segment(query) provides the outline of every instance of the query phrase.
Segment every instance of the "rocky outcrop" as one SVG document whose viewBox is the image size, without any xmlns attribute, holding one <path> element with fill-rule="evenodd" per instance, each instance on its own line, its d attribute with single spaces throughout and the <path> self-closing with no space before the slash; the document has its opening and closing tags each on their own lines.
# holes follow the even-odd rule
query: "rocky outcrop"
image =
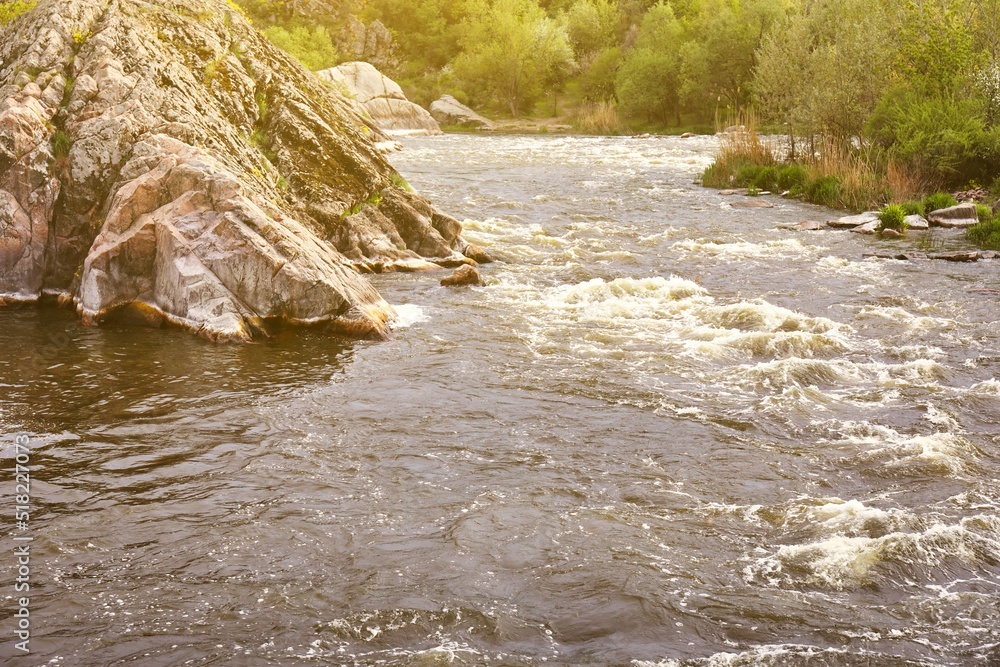
<svg viewBox="0 0 1000 667">
<path fill-rule="evenodd" d="M 359 113 L 366 114 L 378 128 L 389 134 L 418 134 L 431 135 L 442 134 L 438 124 L 427 110 L 409 101 L 398 84 L 382 74 L 372 65 L 366 62 L 349 62 L 317 73 L 321 78 L 331 82 L 341 90 Z"/>
<path fill-rule="evenodd" d="M 949 228 L 962 228 L 971 226 L 978 223 L 978 215 L 975 203 L 971 202 L 966 202 L 954 206 L 930 212 L 927 217 L 928 220 L 931 225 Z"/>
<path fill-rule="evenodd" d="M 215 341 L 248 341 L 281 322 L 324 325 L 355 336 L 385 336 L 394 313 L 359 272 L 421 269 L 436 264 L 453 266 L 464 262 L 460 224 L 408 189 L 370 140 L 378 131 L 329 90 L 327 85 L 273 46 L 223 0 L 109 0 L 40 0 L 36 8 L 2 29 L 0 91 L 0 293 L 5 301 L 32 301 L 49 294 L 74 305 L 85 323 L 97 324 L 125 313 L 139 314 L 144 321 L 170 321 Z"/>
<path fill-rule="evenodd" d="M 478 130 L 493 130 L 495 126 L 492 121 L 478 114 L 466 106 L 462 104 L 451 95 L 444 95 L 430 105 L 430 113 L 439 124 Z"/>
<path fill-rule="evenodd" d="M 380 70 L 394 70 L 399 64 L 393 39 L 391 33 L 380 21 L 376 20 L 366 25 L 354 16 L 348 16 L 346 22 L 337 39 L 337 48 L 341 56 L 348 60 L 363 61 L 370 63 Z"/>
</svg>

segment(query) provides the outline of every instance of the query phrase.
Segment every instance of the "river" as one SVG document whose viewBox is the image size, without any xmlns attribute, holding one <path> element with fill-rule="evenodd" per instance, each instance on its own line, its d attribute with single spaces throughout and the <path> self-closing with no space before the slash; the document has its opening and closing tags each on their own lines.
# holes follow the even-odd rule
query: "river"
<svg viewBox="0 0 1000 667">
<path fill-rule="evenodd" d="M 12 665 L 240 665 L 879 666 L 1000 664 L 1000 338 L 997 262 L 970 264 L 864 259 L 874 249 L 962 245 L 953 232 L 886 242 L 839 231 L 792 232 L 776 225 L 830 217 L 828 210 L 772 196 L 770 209 L 734 208 L 741 199 L 692 184 L 711 159 L 716 140 L 451 135 L 408 139 L 392 161 L 412 186 L 465 223 L 466 236 L 500 260 L 484 267 L 485 288 L 441 288 L 438 274 L 376 275 L 374 284 L 402 316 L 393 341 L 346 344 L 313 331 L 286 332 L 263 344 L 215 346 L 178 331 L 80 327 L 66 310 L 28 308 L 0 311 L 0 424 L 9 463 L 16 431 L 31 437 L 31 658 L 17 658 L 9 615 L 0 655 Z M 3 605 L 13 611 L 15 563 L 6 547 L 0 567 Z M 13 515 L 13 471 L 7 470 L 3 495 Z"/>
</svg>

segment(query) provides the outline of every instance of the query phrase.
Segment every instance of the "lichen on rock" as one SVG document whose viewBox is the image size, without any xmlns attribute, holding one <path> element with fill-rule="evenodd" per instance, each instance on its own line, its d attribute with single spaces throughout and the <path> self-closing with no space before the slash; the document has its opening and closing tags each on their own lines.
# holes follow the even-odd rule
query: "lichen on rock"
<svg viewBox="0 0 1000 667">
<path fill-rule="evenodd" d="M 385 336 L 394 314 L 360 272 L 404 270 L 462 262 L 461 225 L 397 183 L 402 182 L 372 141 L 379 133 L 316 77 L 265 39 L 223 0 L 41 0 L 35 8 L 2 29 L 0 90 L 0 296 L 7 301 L 31 301 L 50 293 L 74 304 L 84 323 L 99 323 L 125 311 L 150 313 L 214 340 L 251 340 L 274 322 L 325 323 L 354 336 Z"/>
</svg>

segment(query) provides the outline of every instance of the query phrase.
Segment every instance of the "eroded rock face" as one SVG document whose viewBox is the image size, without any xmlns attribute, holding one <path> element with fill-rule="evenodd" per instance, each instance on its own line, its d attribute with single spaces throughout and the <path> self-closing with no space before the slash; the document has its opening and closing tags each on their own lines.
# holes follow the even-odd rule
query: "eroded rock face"
<svg viewBox="0 0 1000 667">
<path fill-rule="evenodd" d="M 318 72 L 318 76 L 341 87 L 358 112 L 368 115 L 376 126 L 389 134 L 418 134 L 433 135 L 442 134 L 438 124 L 427 110 L 409 101 L 398 84 L 381 73 L 372 65 L 366 62 L 349 62 Z"/>
<path fill-rule="evenodd" d="M 34 300 L 47 293 L 73 302 L 86 323 L 99 323 L 124 310 L 140 311 L 145 319 L 166 319 L 214 340 L 250 340 L 275 320 L 297 323 L 324 323 L 358 336 L 385 336 L 394 313 L 359 272 L 414 269 L 464 261 L 460 224 L 398 185 L 402 182 L 370 140 L 378 131 L 331 92 L 327 85 L 268 42 L 222 0 L 41 0 L 35 8 L 0 31 L 0 294 L 5 301 Z"/>
</svg>

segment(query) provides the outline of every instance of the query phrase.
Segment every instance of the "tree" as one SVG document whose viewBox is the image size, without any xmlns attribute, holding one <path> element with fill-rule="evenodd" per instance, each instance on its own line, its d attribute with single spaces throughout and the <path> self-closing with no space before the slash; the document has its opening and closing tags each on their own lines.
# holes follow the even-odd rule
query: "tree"
<svg viewBox="0 0 1000 667">
<path fill-rule="evenodd" d="M 674 15 L 671 4 L 660 2 L 649 9 L 642 21 L 635 46 L 625 57 L 616 79 L 616 91 L 620 108 L 626 115 L 634 117 L 642 116 L 665 123 L 673 116 L 680 125 L 679 85 L 682 27 Z"/>
<path fill-rule="evenodd" d="M 463 23 L 462 53 L 455 62 L 455 70 L 472 98 L 481 100 L 488 97 L 501 101 L 513 116 L 517 116 L 543 93 L 545 89 L 560 80 L 560 75 L 573 65 L 573 55 L 565 29 L 548 16 L 534 0 L 476 0 L 470 5 L 469 18 Z"/>
</svg>

